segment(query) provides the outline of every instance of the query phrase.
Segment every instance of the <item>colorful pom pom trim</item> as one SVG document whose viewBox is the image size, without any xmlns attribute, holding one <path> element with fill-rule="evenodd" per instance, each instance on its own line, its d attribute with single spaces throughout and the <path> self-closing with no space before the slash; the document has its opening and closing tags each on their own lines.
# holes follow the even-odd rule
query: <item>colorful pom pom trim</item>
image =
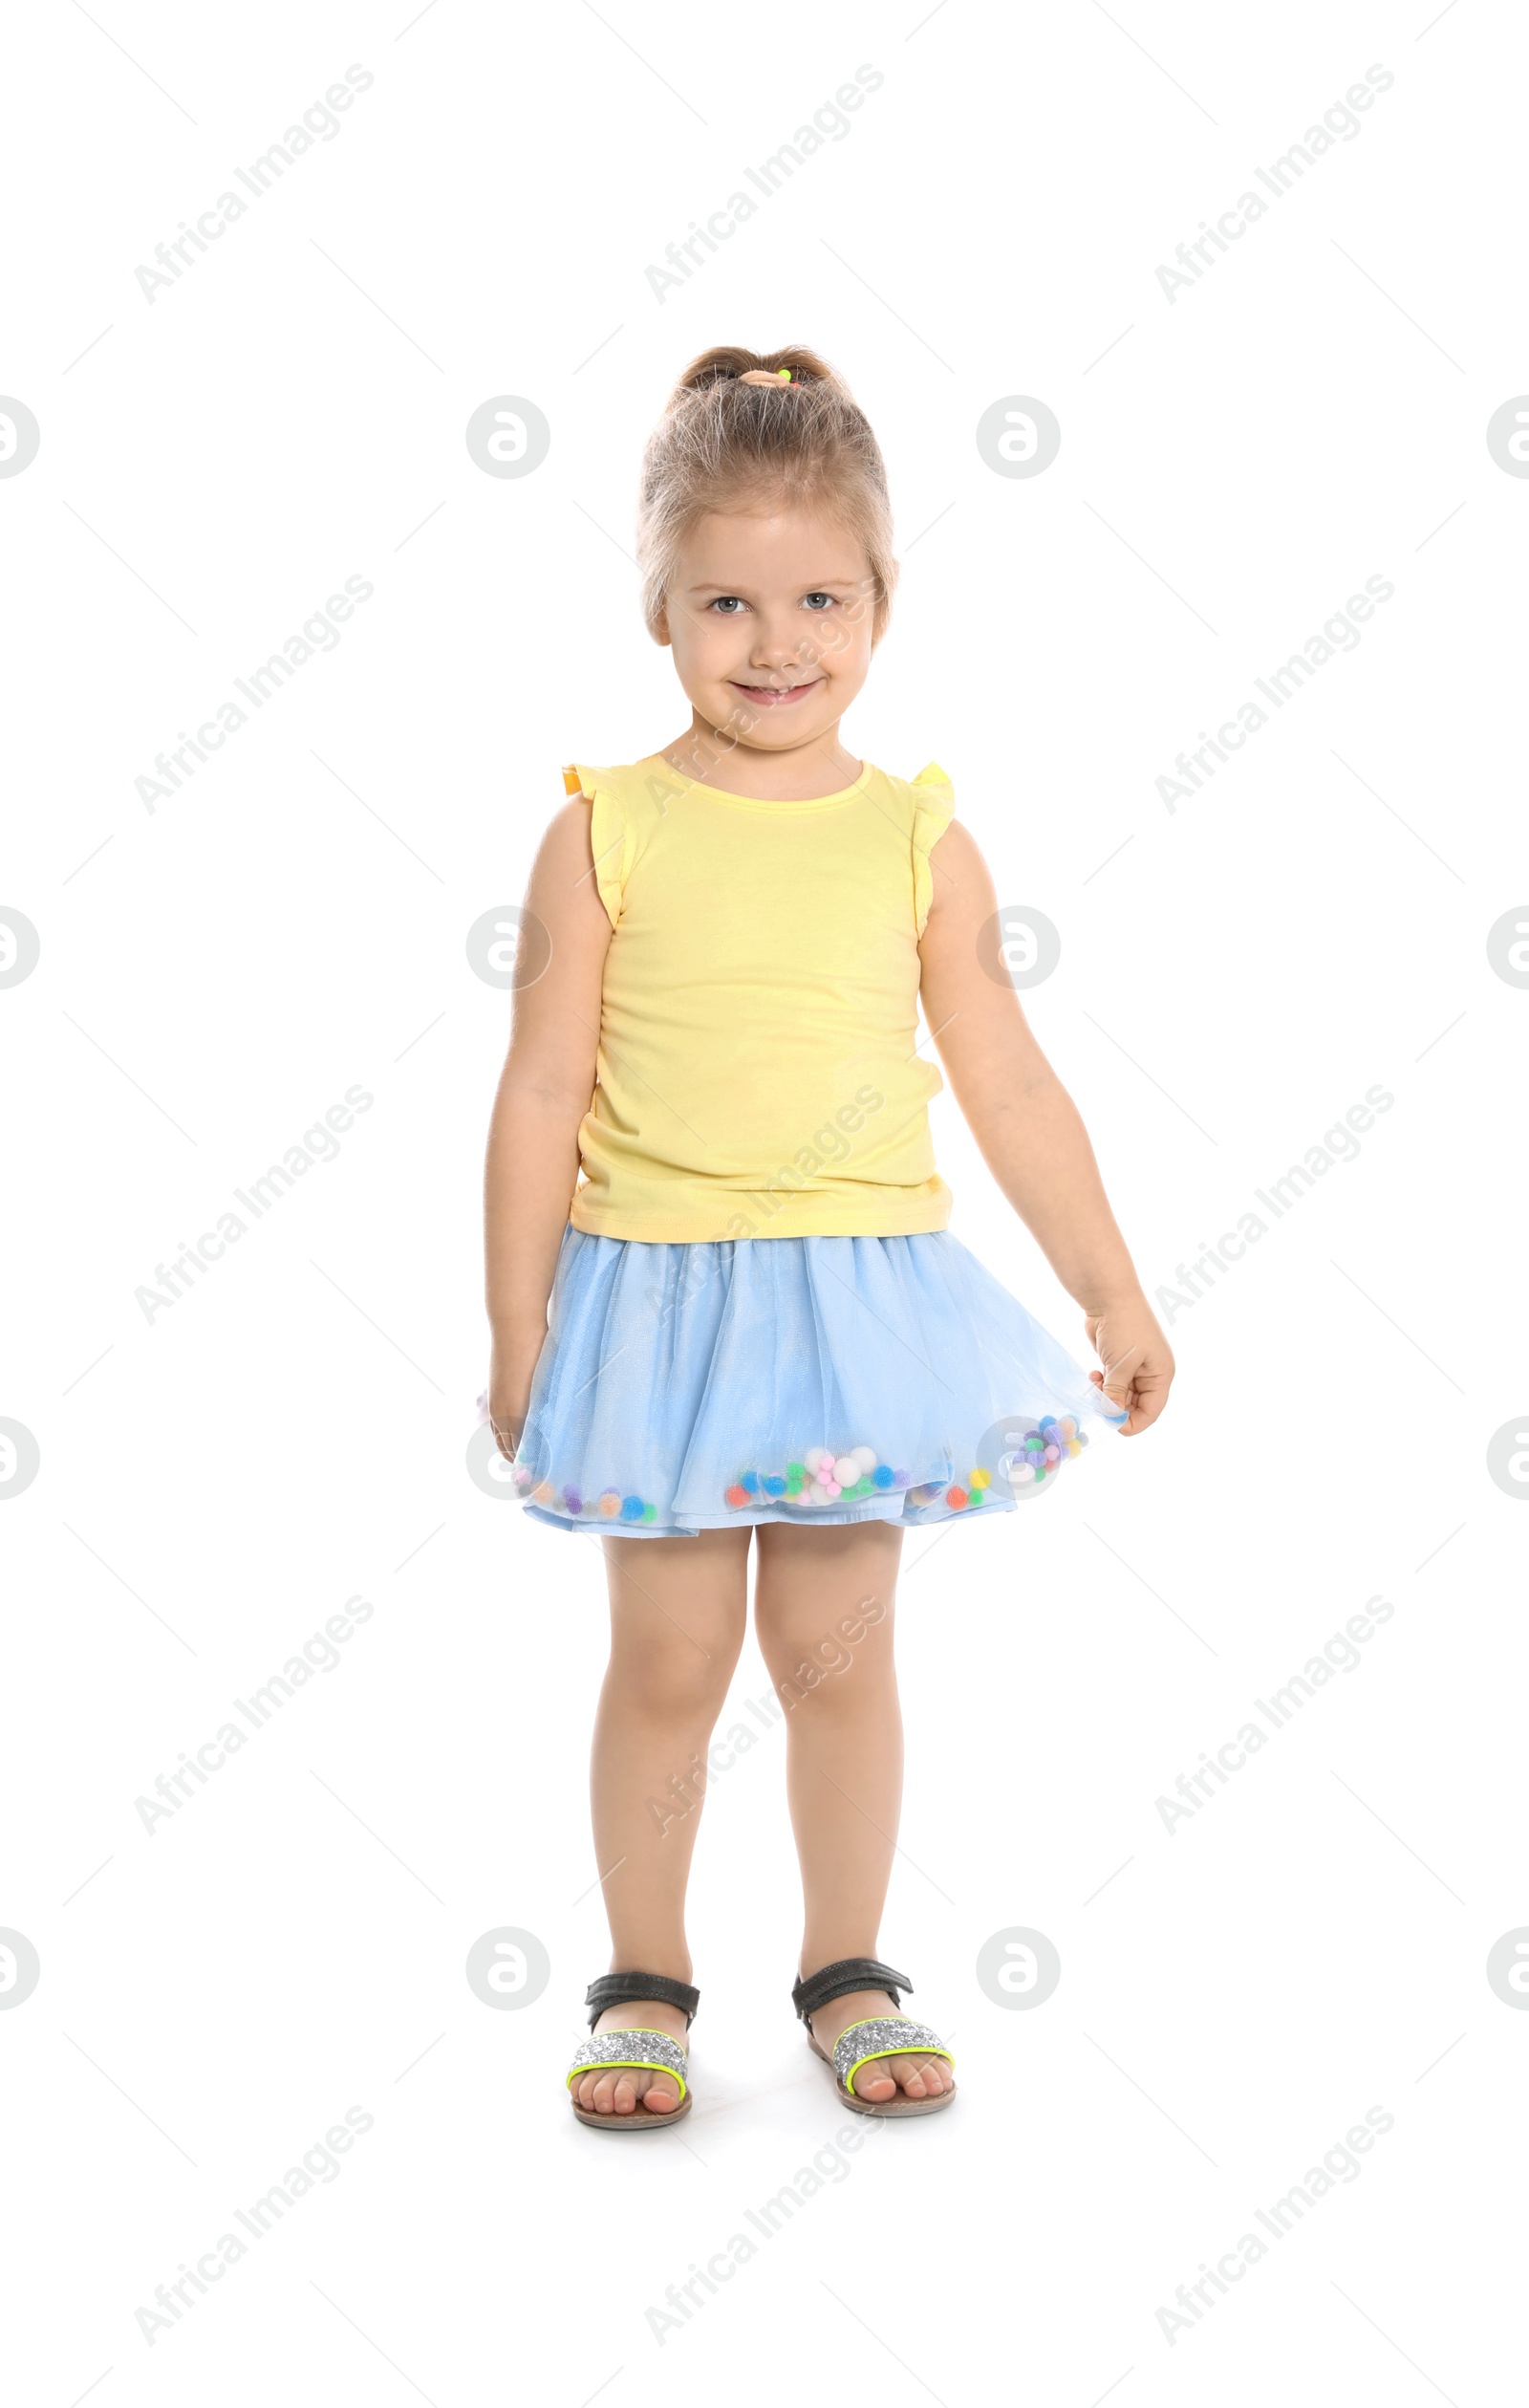
<svg viewBox="0 0 1529 2408">
<path fill-rule="evenodd" d="M 838 1450 L 814 1445 L 805 1448 L 779 1472 L 743 1471 L 724 1489 L 724 1503 L 735 1510 L 759 1502 L 779 1503 L 805 1509 L 835 1504 L 859 1502 L 873 1495 L 907 1488 L 909 1473 L 880 1461 L 874 1448 L 862 1444 Z"/>
<path fill-rule="evenodd" d="M 1079 1455 L 1088 1443 L 1073 1416 L 1046 1416 L 1021 1430 L 1020 1443 L 1008 1457 L 1007 1487 L 1011 1493 L 1043 1484 L 1049 1477 L 1053 1477 L 1063 1463 Z M 953 1510 L 972 1509 L 988 1502 L 994 1477 L 993 1470 L 978 1465 L 968 1474 L 965 1484 L 922 1484 L 908 1490 L 907 1504 L 917 1511 L 941 1503 Z"/>
<path fill-rule="evenodd" d="M 724 1504 L 735 1512 L 758 1505 L 783 1505 L 806 1511 L 834 1505 L 856 1504 L 878 1495 L 903 1494 L 906 1506 L 918 1513 L 939 1505 L 956 1511 L 974 1510 L 991 1500 L 995 1470 L 975 1465 L 962 1480 L 910 1485 L 909 1471 L 879 1460 L 875 1449 L 862 1443 L 840 1450 L 815 1445 L 805 1448 L 777 1473 L 745 1468 L 723 1490 Z M 613 1486 L 588 1497 L 571 1484 L 560 1486 L 517 1462 L 510 1474 L 521 1501 L 543 1508 L 568 1519 L 633 1525 L 653 1524 L 657 1518 L 657 1504 Z M 1021 1430 L 1019 1443 L 1008 1456 L 1006 1486 L 1009 1493 L 1042 1485 L 1088 1443 L 1074 1416 L 1046 1416 Z"/>
<path fill-rule="evenodd" d="M 512 1478 L 522 1502 L 548 1508 L 570 1519 L 619 1521 L 628 1524 L 651 1524 L 657 1519 L 657 1504 L 612 1486 L 587 1499 L 572 1484 L 558 1487 L 549 1480 L 539 1480 L 529 1467 L 518 1463 L 512 1465 Z"/>
</svg>

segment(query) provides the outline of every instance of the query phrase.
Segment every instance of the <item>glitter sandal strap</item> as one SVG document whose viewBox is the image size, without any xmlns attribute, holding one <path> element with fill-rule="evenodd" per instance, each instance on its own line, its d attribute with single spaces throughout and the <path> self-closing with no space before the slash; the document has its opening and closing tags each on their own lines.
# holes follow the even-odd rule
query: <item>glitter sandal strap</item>
<svg viewBox="0 0 1529 2408">
<path fill-rule="evenodd" d="M 584 2004 L 591 2009 L 589 2021 L 592 2032 L 601 2013 L 612 2008 L 650 2000 L 678 2007 L 685 2013 L 687 2028 L 699 2008 L 700 1993 L 696 1986 L 671 1978 L 646 1972 L 622 1972 L 600 1976 L 589 1986 Z"/>
<path fill-rule="evenodd" d="M 797 1981 L 791 1995 L 798 2016 L 805 2024 L 824 2006 L 837 1998 L 858 1990 L 880 1990 L 892 1995 L 895 2004 L 900 2006 L 900 1994 L 913 1988 L 909 1978 L 878 1961 L 868 1959 L 838 1960 Z"/>
<path fill-rule="evenodd" d="M 831 2060 L 836 2073 L 848 2092 L 854 2093 L 854 2075 L 865 2063 L 879 2058 L 904 2054 L 940 2056 L 954 2066 L 954 2056 L 932 2028 L 913 2020 L 899 2016 L 865 2019 L 847 2028 L 834 2044 Z"/>
<path fill-rule="evenodd" d="M 595 2069 L 606 2071 L 623 2068 L 653 2071 L 675 2080 L 681 2103 L 686 2095 L 686 2054 L 681 2045 L 669 2034 L 653 2029 L 638 2028 L 602 2031 L 578 2045 L 568 2074 L 569 2089 L 584 2073 Z"/>
</svg>

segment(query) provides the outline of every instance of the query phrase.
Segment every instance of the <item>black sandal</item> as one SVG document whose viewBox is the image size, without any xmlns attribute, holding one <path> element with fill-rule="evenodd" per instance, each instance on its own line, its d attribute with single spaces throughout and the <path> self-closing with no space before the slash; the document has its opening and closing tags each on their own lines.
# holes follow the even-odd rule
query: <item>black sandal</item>
<svg viewBox="0 0 1529 2408">
<path fill-rule="evenodd" d="M 900 2006 L 900 1992 L 913 1988 L 909 1978 L 875 1960 L 839 1960 L 800 1980 L 793 1986 L 792 1999 L 814 2053 L 832 2069 L 840 2100 L 854 2113 L 889 2117 L 918 2115 L 942 2111 L 956 2096 L 955 2085 L 936 2096 L 914 2099 L 899 2092 L 892 2101 L 878 2104 L 858 2098 L 853 2088 L 855 2073 L 868 2062 L 904 2053 L 939 2056 L 954 2064 L 953 2055 L 930 2028 L 901 2015 L 866 2018 L 848 2027 L 836 2041 L 831 2054 L 821 2047 L 811 2029 L 810 2016 L 835 1999 L 862 1989 L 884 1989 Z"/>
<path fill-rule="evenodd" d="M 602 2114 L 570 2098 L 575 2119 L 592 2129 L 622 2132 L 657 2130 L 678 2122 L 690 2112 L 692 2099 L 685 2076 L 688 2053 L 671 2034 L 649 2028 L 614 2028 L 595 2034 L 593 2026 L 606 2009 L 651 1999 L 683 2009 L 689 2027 L 699 2007 L 700 1993 L 694 1985 L 644 1971 L 603 1975 L 591 1985 L 586 1995 L 592 2037 L 578 2046 L 568 2077 L 568 2088 L 590 2070 L 646 2069 L 672 2078 L 678 2086 L 679 2105 L 666 2113 L 647 2110 L 640 2098 L 631 2114 Z"/>
</svg>

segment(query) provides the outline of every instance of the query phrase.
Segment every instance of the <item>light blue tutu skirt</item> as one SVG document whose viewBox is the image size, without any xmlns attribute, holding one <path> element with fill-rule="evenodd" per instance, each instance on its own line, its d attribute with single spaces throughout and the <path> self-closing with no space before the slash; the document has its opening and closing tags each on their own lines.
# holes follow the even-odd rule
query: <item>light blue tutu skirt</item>
<svg viewBox="0 0 1529 2408">
<path fill-rule="evenodd" d="M 549 1320 L 511 1479 L 532 1517 L 559 1528 L 625 1536 L 670 1536 L 742 1524 L 930 1523 L 1003 1509 L 1044 1493 L 1098 1429 L 1121 1421 L 1067 1353 L 949 1231 L 910 1236 L 822 1236 L 661 1245 L 592 1235 L 569 1227 L 562 1242 Z"/>
</svg>

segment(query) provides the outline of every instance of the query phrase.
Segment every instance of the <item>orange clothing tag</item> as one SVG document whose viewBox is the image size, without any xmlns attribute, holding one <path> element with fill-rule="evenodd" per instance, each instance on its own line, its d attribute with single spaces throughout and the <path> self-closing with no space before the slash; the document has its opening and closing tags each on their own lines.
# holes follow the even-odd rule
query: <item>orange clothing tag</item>
<svg viewBox="0 0 1529 2408">
<path fill-rule="evenodd" d="M 566 793 L 570 796 L 578 795 L 582 791 L 580 774 L 576 768 L 571 765 L 565 767 L 562 773 Z"/>
</svg>

